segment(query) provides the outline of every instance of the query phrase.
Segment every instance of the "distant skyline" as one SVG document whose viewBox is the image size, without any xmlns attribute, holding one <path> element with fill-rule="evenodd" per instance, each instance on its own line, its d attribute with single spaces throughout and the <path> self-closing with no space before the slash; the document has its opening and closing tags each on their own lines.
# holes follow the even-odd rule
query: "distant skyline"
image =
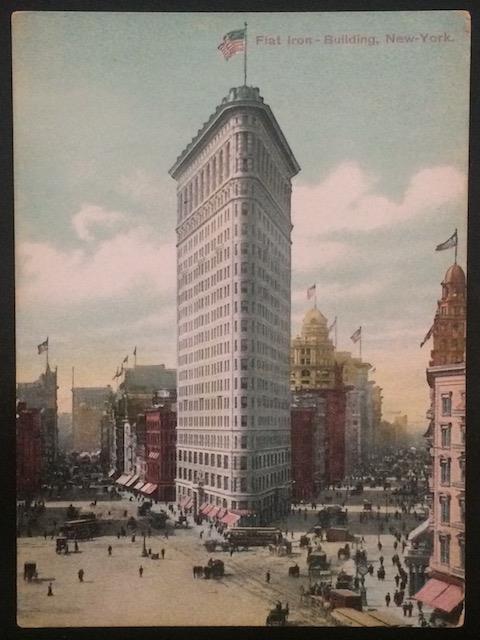
<svg viewBox="0 0 480 640">
<path fill-rule="evenodd" d="M 225 33 L 248 23 L 248 84 L 256 87 L 272 109 L 302 169 L 294 181 L 292 201 L 292 332 L 298 334 L 304 313 L 311 307 L 305 291 L 316 282 L 318 307 L 331 323 L 338 316 L 338 349 L 359 353 L 349 337 L 362 324 L 364 357 L 376 370 L 372 377 L 383 389 L 385 419 L 393 419 L 395 412 L 407 413 L 412 423 L 422 429 L 429 402 L 425 374 L 431 343 L 418 347 L 432 323 L 442 279 L 453 258 L 453 251 L 435 252 L 435 246 L 459 229 L 458 261 L 465 269 L 468 150 L 469 18 L 465 12 L 407 12 L 162 14 L 154 13 L 18 12 L 13 20 L 14 123 L 17 290 L 17 380 L 32 381 L 44 370 L 45 355 L 37 355 L 37 345 L 49 336 L 51 366 L 59 365 L 59 411 L 71 411 L 71 366 L 78 386 L 115 385 L 111 378 L 127 353 L 131 367 L 135 345 L 138 364 L 176 365 L 175 185 L 167 170 L 229 90 L 243 82 L 242 55 L 225 62 L 217 47 Z M 324 37 L 348 35 L 374 36 L 379 45 L 324 44 Z M 387 43 L 386 34 L 419 36 L 410 43 Z M 313 38 L 314 45 L 287 46 L 288 36 Z M 444 33 L 450 37 L 441 43 L 421 36 Z M 265 36 L 280 36 L 280 45 L 265 45 Z"/>
</svg>

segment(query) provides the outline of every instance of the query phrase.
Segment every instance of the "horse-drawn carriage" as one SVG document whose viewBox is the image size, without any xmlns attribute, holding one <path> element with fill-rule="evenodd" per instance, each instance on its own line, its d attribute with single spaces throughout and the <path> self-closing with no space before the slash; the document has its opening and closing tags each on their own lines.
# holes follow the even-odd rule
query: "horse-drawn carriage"
<svg viewBox="0 0 480 640">
<path fill-rule="evenodd" d="M 295 563 L 295 565 L 289 567 L 288 570 L 288 576 L 298 578 L 300 575 L 300 569 L 297 563 Z"/>
<path fill-rule="evenodd" d="M 344 589 L 351 590 L 353 586 L 353 576 L 346 573 L 345 571 L 341 570 L 337 577 L 335 589 Z"/>
<path fill-rule="evenodd" d="M 24 580 L 26 580 L 29 582 L 38 577 L 37 569 L 36 567 L 36 563 L 30 562 L 26 562 L 24 565 Z"/>
<path fill-rule="evenodd" d="M 271 609 L 267 617 L 266 622 L 266 626 L 286 626 L 288 616 L 289 612 L 288 605 L 284 609 L 279 601 L 274 609 Z"/>
<path fill-rule="evenodd" d="M 204 567 L 204 577 L 208 579 L 208 578 L 212 578 L 223 577 L 225 572 L 224 569 L 224 565 L 223 561 L 216 559 L 209 559 L 206 567 Z"/>
<path fill-rule="evenodd" d="M 317 550 L 310 553 L 307 559 L 308 573 L 310 581 L 314 580 L 325 579 L 326 577 L 330 578 L 330 569 L 331 563 L 327 560 L 327 556 L 325 552 Z"/>
<path fill-rule="evenodd" d="M 215 551 L 217 546 L 217 541 L 215 540 L 208 540 L 204 542 L 204 545 L 206 549 L 209 553 L 211 553 Z"/>
<path fill-rule="evenodd" d="M 306 535 L 302 535 L 300 538 L 299 546 L 302 548 L 308 546 L 310 543 L 310 538 Z"/>
<path fill-rule="evenodd" d="M 337 554 L 337 558 L 340 560 L 346 560 L 350 559 L 350 547 L 348 543 L 344 545 L 344 546 L 339 548 Z"/>
</svg>

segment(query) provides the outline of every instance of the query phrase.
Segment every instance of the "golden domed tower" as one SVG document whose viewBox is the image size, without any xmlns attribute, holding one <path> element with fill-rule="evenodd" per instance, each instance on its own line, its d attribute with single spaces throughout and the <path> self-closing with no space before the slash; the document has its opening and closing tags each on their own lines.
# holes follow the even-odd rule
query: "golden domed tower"
<svg viewBox="0 0 480 640">
<path fill-rule="evenodd" d="M 302 326 L 301 335 L 296 337 L 292 342 L 291 351 L 291 390 L 330 388 L 335 386 L 335 369 L 334 346 L 329 337 L 328 322 L 325 317 L 316 307 L 306 313 Z"/>
<path fill-rule="evenodd" d="M 433 325 L 433 347 L 431 354 L 430 366 L 459 363 L 465 360 L 466 299 L 466 278 L 463 269 L 455 262 L 446 272 L 442 285 L 442 297 L 438 302 L 437 310 Z"/>
</svg>

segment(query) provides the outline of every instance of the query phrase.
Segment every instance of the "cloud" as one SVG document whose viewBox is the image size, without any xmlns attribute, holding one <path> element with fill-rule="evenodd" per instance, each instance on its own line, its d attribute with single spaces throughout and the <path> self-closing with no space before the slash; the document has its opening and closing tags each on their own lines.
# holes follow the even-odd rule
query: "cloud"
<svg viewBox="0 0 480 640">
<path fill-rule="evenodd" d="M 337 166 L 320 184 L 310 185 L 299 185 L 294 189 L 292 199 L 292 214 L 295 241 L 300 244 L 304 242 L 313 242 L 315 238 L 327 232 L 344 229 L 366 231 L 396 224 L 419 215 L 429 213 L 443 205 L 457 201 L 466 195 L 467 177 L 453 166 L 445 165 L 423 168 L 412 176 L 401 199 L 396 201 L 386 196 L 377 190 L 379 178 L 368 173 L 356 162 L 345 162 Z"/>
<path fill-rule="evenodd" d="M 39 303 L 43 306 L 54 305 L 79 304 L 89 300 L 116 300 L 132 292 L 145 292 L 171 295 L 173 300 L 176 283 L 175 245 L 163 243 L 155 231 L 147 226 L 140 226 L 116 234 L 91 246 L 67 251 L 45 242 L 23 242 L 18 247 L 18 265 L 19 273 L 17 295 L 20 305 Z M 100 208 L 90 207 L 94 211 Z"/>
<path fill-rule="evenodd" d="M 107 210 L 97 205 L 83 204 L 78 212 L 73 216 L 71 221 L 74 229 L 80 239 L 89 242 L 93 241 L 96 238 L 92 231 L 95 227 L 111 229 L 118 223 L 125 221 L 126 217 L 124 214 L 116 211 Z"/>
</svg>

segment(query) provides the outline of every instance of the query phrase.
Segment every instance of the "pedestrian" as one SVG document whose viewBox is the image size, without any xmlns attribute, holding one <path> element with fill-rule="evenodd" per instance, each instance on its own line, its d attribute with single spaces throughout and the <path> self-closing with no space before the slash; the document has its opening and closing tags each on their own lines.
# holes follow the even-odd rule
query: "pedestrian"
<svg viewBox="0 0 480 640">
<path fill-rule="evenodd" d="M 165 549 L 163 548 L 162 547 L 161 552 L 162 559 L 164 559 L 165 555 Z"/>
<path fill-rule="evenodd" d="M 408 606 L 408 617 L 412 618 L 413 605 L 414 604 L 410 601 L 407 606 Z"/>
<path fill-rule="evenodd" d="M 134 543 L 136 538 L 135 534 L 132 534 L 131 538 L 131 542 Z"/>
<path fill-rule="evenodd" d="M 203 537 L 203 535 L 204 531 L 202 530 L 201 529 L 199 536 L 201 540 Z"/>
<path fill-rule="evenodd" d="M 83 582 L 84 574 L 84 570 L 82 569 L 81 568 L 78 572 L 78 578 L 80 582 Z"/>
<path fill-rule="evenodd" d="M 382 554 L 379 558 L 380 565 L 383 566 L 384 558 Z"/>
<path fill-rule="evenodd" d="M 151 530 L 152 529 L 148 528 L 147 535 L 147 537 L 151 537 Z"/>
<path fill-rule="evenodd" d="M 232 545 L 230 548 L 230 557 L 234 556 L 233 555 L 234 549 Z"/>
<path fill-rule="evenodd" d="M 77 540 L 75 540 L 74 543 L 74 552 L 77 553 L 79 552 L 79 548 Z"/>
<path fill-rule="evenodd" d="M 144 570 L 142 565 L 140 565 L 138 572 L 139 570 L 139 577 L 142 578 L 143 574 L 143 572 Z"/>
<path fill-rule="evenodd" d="M 387 607 L 391 606 L 390 605 L 391 597 L 389 592 L 388 591 L 385 597 L 385 602 Z"/>
<path fill-rule="evenodd" d="M 402 541 L 402 555 L 405 551 L 405 549 L 407 545 L 405 541 Z"/>
<path fill-rule="evenodd" d="M 422 613 L 423 605 L 423 603 L 419 600 L 417 600 L 417 607 L 420 615 Z"/>
<path fill-rule="evenodd" d="M 112 547 L 110 544 L 108 547 L 108 555 L 111 556 L 112 554 Z"/>
<path fill-rule="evenodd" d="M 407 603 L 403 603 L 402 607 L 403 611 L 403 616 L 406 617 L 407 615 L 408 607 Z"/>
<path fill-rule="evenodd" d="M 400 577 L 397 573 L 394 578 L 397 589 L 399 587 Z"/>
<path fill-rule="evenodd" d="M 295 538 L 294 537 L 294 533 L 292 529 L 291 534 L 291 539 Z"/>
<path fill-rule="evenodd" d="M 394 550 L 396 551 L 398 546 L 398 543 L 396 539 L 393 545 Z"/>
<path fill-rule="evenodd" d="M 117 533 L 117 539 L 120 539 L 121 535 L 119 530 Z"/>
<path fill-rule="evenodd" d="M 380 540 L 379 539 L 377 546 L 378 550 L 381 551 L 382 549 L 382 544 Z"/>
<path fill-rule="evenodd" d="M 168 541 L 169 533 L 168 535 L 168 531 L 169 530 L 165 529 L 165 537 Z"/>
<path fill-rule="evenodd" d="M 47 533 L 45 530 L 44 532 L 43 536 L 44 534 L 44 539 L 47 540 Z"/>
<path fill-rule="evenodd" d="M 48 586 L 47 596 L 53 596 L 52 583 L 50 582 Z"/>
<path fill-rule="evenodd" d="M 266 580 L 267 584 L 271 582 L 270 581 L 271 575 L 269 571 L 267 571 L 266 574 Z"/>
</svg>

